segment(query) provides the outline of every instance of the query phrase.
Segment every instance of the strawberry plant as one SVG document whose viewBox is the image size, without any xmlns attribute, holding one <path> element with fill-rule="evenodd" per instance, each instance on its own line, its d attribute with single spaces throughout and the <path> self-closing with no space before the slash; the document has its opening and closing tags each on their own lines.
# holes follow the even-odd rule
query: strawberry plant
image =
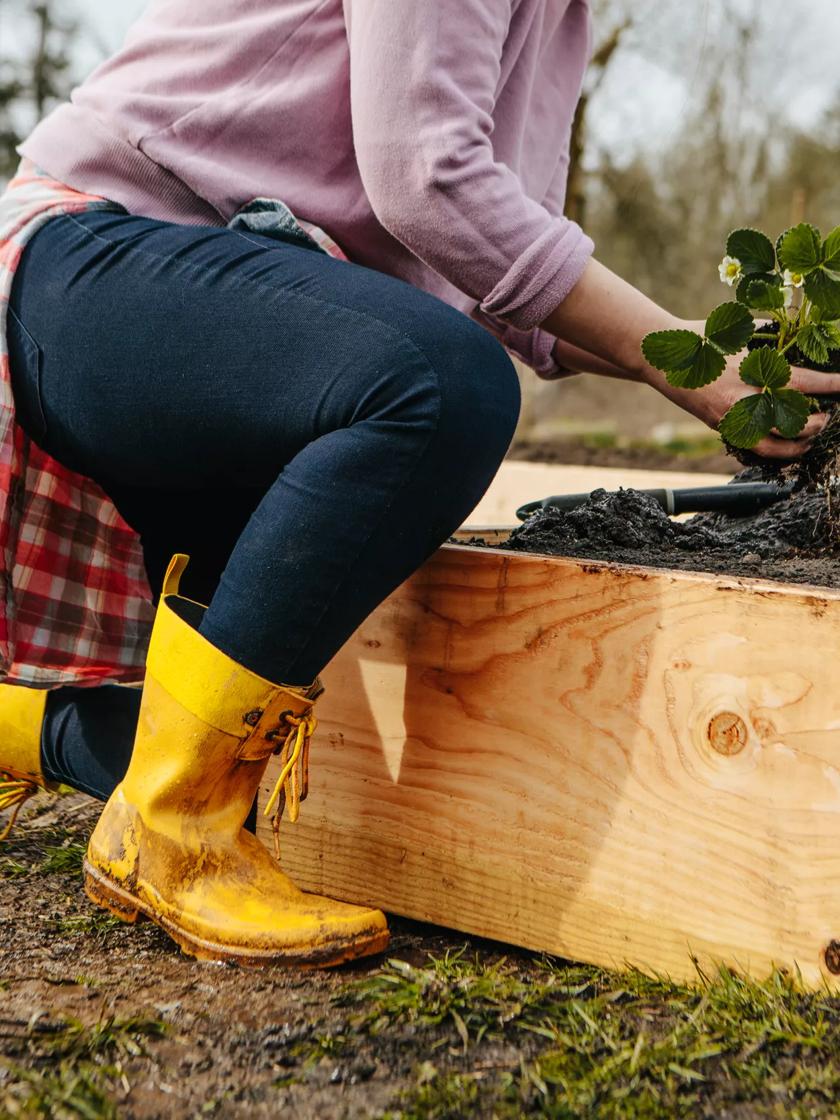
<svg viewBox="0 0 840 1120">
<path fill-rule="evenodd" d="M 811 224 L 803 223 L 784 232 L 775 245 L 764 233 L 747 228 L 731 233 L 719 269 L 722 282 L 735 289 L 735 300 L 721 305 L 710 314 L 702 335 L 688 329 L 652 332 L 643 341 L 643 354 L 649 363 L 664 373 L 670 385 L 698 389 L 715 381 L 725 370 L 727 358 L 749 349 L 740 364 L 740 379 L 757 391 L 733 404 L 717 428 L 728 444 L 747 451 L 774 430 L 786 438 L 793 438 L 802 430 L 810 413 L 818 407 L 813 399 L 789 386 L 792 370 L 787 354 L 795 347 L 815 366 L 828 366 L 831 351 L 840 350 L 840 226 L 824 238 Z"/>
</svg>

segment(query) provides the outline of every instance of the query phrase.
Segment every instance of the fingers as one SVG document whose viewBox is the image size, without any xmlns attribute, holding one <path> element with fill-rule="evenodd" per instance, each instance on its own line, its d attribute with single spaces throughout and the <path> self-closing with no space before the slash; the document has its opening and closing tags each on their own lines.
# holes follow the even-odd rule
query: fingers
<svg viewBox="0 0 840 1120">
<path fill-rule="evenodd" d="M 840 394 L 840 374 L 824 373 L 808 370 L 797 367 L 793 369 L 789 386 L 811 395 L 825 395 Z"/>
<path fill-rule="evenodd" d="M 810 447 L 810 443 L 797 440 L 793 441 L 771 436 L 763 440 L 752 449 L 755 453 L 764 458 L 776 460 L 784 460 L 788 461 L 801 458 Z"/>
<path fill-rule="evenodd" d="M 768 459 L 787 460 L 797 459 L 803 456 L 810 448 L 814 438 L 822 431 L 828 419 L 827 414 L 822 413 L 810 417 L 802 431 L 795 439 L 791 440 L 775 435 L 771 435 L 755 446 L 752 450 L 759 455 Z"/>
<path fill-rule="evenodd" d="M 803 428 L 797 436 L 795 441 L 789 442 L 811 441 L 822 431 L 828 420 L 828 415 L 825 413 L 819 413 L 809 417 Z"/>
</svg>

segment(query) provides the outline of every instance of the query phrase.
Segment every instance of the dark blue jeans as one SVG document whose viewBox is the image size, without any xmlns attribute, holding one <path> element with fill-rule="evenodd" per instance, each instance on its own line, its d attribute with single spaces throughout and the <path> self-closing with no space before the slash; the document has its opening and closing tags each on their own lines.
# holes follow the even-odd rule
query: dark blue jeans
<svg viewBox="0 0 840 1120">
<path fill-rule="evenodd" d="M 92 212 L 53 218 L 28 243 L 15 278 L 8 317 L 11 369 L 18 419 L 32 439 L 65 465 L 98 481 L 141 538 L 150 581 L 157 596 L 166 563 L 175 550 L 191 555 L 182 592 L 209 605 L 200 631 L 228 656 L 272 681 L 299 684 L 311 682 L 370 611 L 427 558 L 465 518 L 486 489 L 509 445 L 518 415 L 519 391 L 514 367 L 499 344 L 469 318 L 406 283 L 300 246 L 226 228 L 183 226 L 125 213 Z M 43 756 L 49 776 L 107 798 L 129 759 L 139 697 L 131 690 L 107 686 L 94 690 L 59 689 L 50 697 Z"/>
</svg>

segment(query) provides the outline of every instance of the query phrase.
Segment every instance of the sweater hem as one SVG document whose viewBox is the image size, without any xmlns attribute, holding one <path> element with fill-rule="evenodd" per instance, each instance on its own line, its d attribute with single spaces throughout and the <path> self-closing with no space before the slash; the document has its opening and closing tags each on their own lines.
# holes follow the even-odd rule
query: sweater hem
<svg viewBox="0 0 840 1120">
<path fill-rule="evenodd" d="M 223 216 L 208 202 L 200 197 L 183 181 L 108 128 L 96 114 L 70 101 L 61 105 L 48 115 L 16 149 L 19 154 L 28 158 L 54 178 L 76 190 L 100 196 L 119 203 L 131 214 L 143 215 L 150 200 L 154 201 L 154 218 L 180 224 L 225 225 Z M 67 141 L 67 135 L 72 135 L 72 146 Z"/>
</svg>

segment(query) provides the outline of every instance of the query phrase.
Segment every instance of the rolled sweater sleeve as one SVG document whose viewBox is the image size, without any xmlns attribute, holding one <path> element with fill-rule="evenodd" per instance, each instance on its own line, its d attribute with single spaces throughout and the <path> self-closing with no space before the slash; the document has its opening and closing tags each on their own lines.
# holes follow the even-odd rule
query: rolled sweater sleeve
<svg viewBox="0 0 840 1120">
<path fill-rule="evenodd" d="M 559 305 L 580 278 L 594 246 L 579 226 L 528 197 L 514 171 L 494 158 L 492 136 L 494 99 L 499 82 L 502 51 L 511 21 L 512 0 L 344 0 L 350 46 L 352 126 L 356 156 L 366 194 L 378 221 L 409 250 L 477 302 L 482 311 L 526 332 L 539 324 Z"/>
</svg>

